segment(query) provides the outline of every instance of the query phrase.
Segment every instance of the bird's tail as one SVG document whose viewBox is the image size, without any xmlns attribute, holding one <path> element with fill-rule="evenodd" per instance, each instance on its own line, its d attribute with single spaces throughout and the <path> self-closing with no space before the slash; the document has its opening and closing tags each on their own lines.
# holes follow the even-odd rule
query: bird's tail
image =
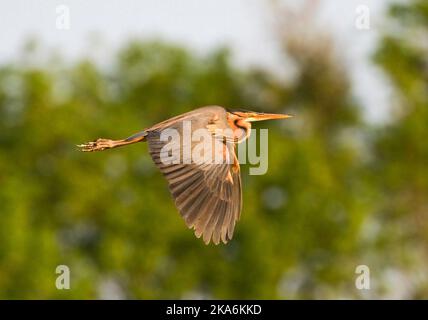
<svg viewBox="0 0 428 320">
<path fill-rule="evenodd" d="M 145 130 L 142 131 L 132 135 L 124 140 L 127 141 L 133 141 L 138 140 L 138 142 L 143 141 L 148 134 L 149 133 Z"/>
</svg>

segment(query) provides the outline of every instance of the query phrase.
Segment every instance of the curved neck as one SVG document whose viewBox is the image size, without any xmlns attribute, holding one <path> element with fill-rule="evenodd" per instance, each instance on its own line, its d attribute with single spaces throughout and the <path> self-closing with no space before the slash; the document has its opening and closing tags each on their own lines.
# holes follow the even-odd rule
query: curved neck
<svg viewBox="0 0 428 320">
<path fill-rule="evenodd" d="M 239 143 L 246 139 L 250 136 L 251 130 L 251 124 L 240 117 L 236 115 L 228 113 L 228 123 L 230 127 L 233 131 L 233 136 L 236 142 Z"/>
</svg>

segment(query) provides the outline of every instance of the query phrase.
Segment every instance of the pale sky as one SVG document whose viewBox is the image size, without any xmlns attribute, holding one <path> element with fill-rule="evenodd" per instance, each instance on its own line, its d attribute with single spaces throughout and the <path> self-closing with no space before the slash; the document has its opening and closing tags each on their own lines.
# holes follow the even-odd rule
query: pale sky
<svg viewBox="0 0 428 320">
<path fill-rule="evenodd" d="M 238 66 L 255 65 L 266 67 L 274 71 L 280 62 L 279 48 L 272 31 L 273 31 L 270 0 L 157 0 L 123 0 L 119 1 L 87 0 L 15 0 L 13 1 L 0 1 L 0 64 L 12 60 L 29 35 L 36 36 L 45 47 L 58 49 L 66 58 L 73 59 L 84 56 L 93 56 L 98 62 L 111 57 L 111 52 L 132 37 L 141 39 L 160 38 L 184 45 L 201 54 L 220 46 L 229 46 L 232 50 L 234 61 Z M 318 25 L 332 34 L 349 68 L 354 86 L 354 94 L 362 103 L 369 119 L 375 121 L 384 118 L 388 111 L 388 89 L 380 73 L 369 63 L 368 58 L 373 50 L 378 36 L 377 28 L 384 23 L 384 12 L 389 0 L 319 0 L 319 8 Z M 366 5 L 370 11 L 370 30 L 359 30 L 355 27 L 356 9 L 359 5 Z M 61 30 L 56 27 L 57 15 L 56 8 L 61 5 L 66 5 L 70 10 L 70 30 Z M 90 35 L 97 34 L 101 39 L 101 49 L 92 51 L 91 41 L 95 38 Z M 294 0 L 282 1 L 292 7 L 299 7 L 303 1 Z"/>
</svg>

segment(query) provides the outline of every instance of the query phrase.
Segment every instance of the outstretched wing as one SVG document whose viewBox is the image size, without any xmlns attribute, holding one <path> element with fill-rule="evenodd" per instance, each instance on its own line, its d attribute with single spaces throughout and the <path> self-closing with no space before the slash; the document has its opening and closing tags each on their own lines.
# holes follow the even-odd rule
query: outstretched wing
<svg viewBox="0 0 428 320">
<path fill-rule="evenodd" d="M 150 154 L 153 160 L 167 179 L 170 191 L 181 214 L 189 228 L 193 228 L 197 237 L 202 237 L 206 245 L 212 240 L 216 245 L 221 241 L 225 244 L 232 238 L 236 222 L 239 219 L 242 205 L 241 185 L 239 164 L 232 161 L 237 161 L 233 144 L 221 141 L 210 134 L 211 141 L 205 141 L 205 144 L 221 144 L 220 155 L 224 157 L 223 161 L 196 161 L 183 154 L 185 150 L 194 151 L 199 143 L 183 136 L 183 124 L 181 120 L 153 130 L 149 132 L 147 138 Z M 207 130 L 208 125 L 214 125 L 223 126 L 226 119 L 218 112 L 212 114 L 204 112 L 202 116 L 196 113 L 184 119 L 190 123 L 192 130 L 198 129 Z M 161 141 L 161 132 L 166 129 L 174 129 L 183 138 L 170 151 L 165 151 L 165 145 L 171 141 Z M 172 160 L 164 161 L 167 157 L 166 152 L 171 156 L 171 152 L 179 155 Z"/>
</svg>

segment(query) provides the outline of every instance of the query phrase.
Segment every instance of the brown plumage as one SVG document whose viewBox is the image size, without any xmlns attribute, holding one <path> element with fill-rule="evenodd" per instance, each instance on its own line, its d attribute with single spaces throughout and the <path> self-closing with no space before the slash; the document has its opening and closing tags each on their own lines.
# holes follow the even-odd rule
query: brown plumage
<svg viewBox="0 0 428 320">
<path fill-rule="evenodd" d="M 216 245 L 221 241 L 226 244 L 232 238 L 236 222 L 240 217 L 242 205 L 242 195 L 239 163 L 235 153 L 235 144 L 249 138 L 252 121 L 289 118 L 290 115 L 270 114 L 251 112 L 229 112 L 219 106 L 206 106 L 164 121 L 122 140 L 101 139 L 77 146 L 83 151 L 100 151 L 147 140 L 150 154 L 154 162 L 168 181 L 170 191 L 181 214 L 187 226 L 195 230 L 195 234 L 198 238 L 202 236 L 205 243 L 209 243 L 211 239 Z M 202 143 L 220 147 L 213 152 L 219 151 L 219 156 L 225 160 L 220 163 L 209 161 L 197 161 L 189 157 L 201 142 L 183 138 L 179 143 L 173 145 L 172 149 L 180 156 L 178 160 L 172 163 L 163 161 L 167 155 L 164 148 L 169 141 L 162 141 L 161 134 L 166 129 L 173 129 L 181 137 L 185 136 L 184 124 L 187 120 L 190 125 L 192 133 L 199 129 L 206 130 L 209 134 L 210 140 Z M 184 152 L 189 149 L 192 153 Z"/>
</svg>

